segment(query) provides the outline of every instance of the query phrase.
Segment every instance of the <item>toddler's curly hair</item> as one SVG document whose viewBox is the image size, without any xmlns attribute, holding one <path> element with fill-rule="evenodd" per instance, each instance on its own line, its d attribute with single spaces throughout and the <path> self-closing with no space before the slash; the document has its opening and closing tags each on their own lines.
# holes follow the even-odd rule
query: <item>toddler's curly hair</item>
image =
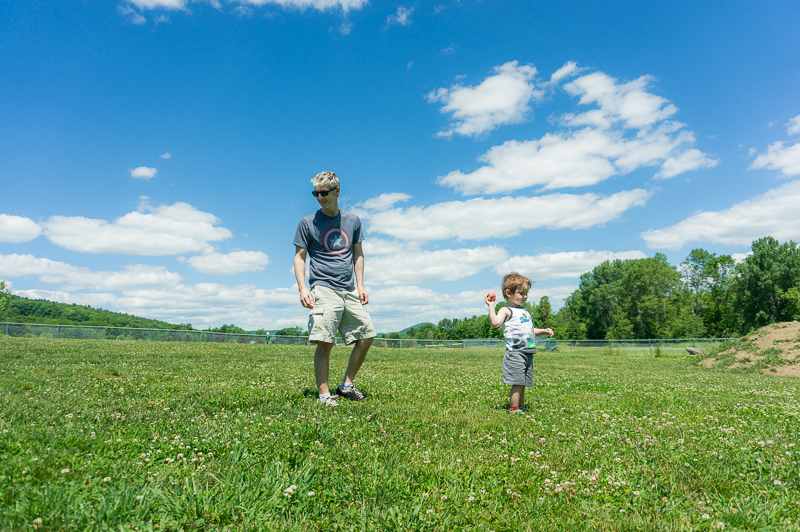
<svg viewBox="0 0 800 532">
<path fill-rule="evenodd" d="M 505 299 L 508 300 L 508 290 L 512 293 L 524 288 L 530 289 L 532 282 L 526 277 L 515 272 L 507 274 L 503 279 L 502 288 L 502 293 Z"/>
</svg>

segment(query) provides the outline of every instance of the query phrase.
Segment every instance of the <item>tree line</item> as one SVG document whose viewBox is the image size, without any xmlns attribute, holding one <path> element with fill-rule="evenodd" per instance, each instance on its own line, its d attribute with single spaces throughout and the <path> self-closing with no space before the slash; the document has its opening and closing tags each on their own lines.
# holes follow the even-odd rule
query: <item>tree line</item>
<svg viewBox="0 0 800 532">
<path fill-rule="evenodd" d="M 166 329 L 178 330 L 183 329 L 192 330 L 191 324 L 171 324 L 163 321 L 145 318 L 81 305 L 60 303 L 44 300 L 33 300 L 6 293 L 4 308 L 0 304 L 0 320 L 17 323 L 28 323 L 116 327 Z"/>
<path fill-rule="evenodd" d="M 548 296 L 526 304 L 538 328 L 552 328 L 559 339 L 615 339 L 737 337 L 770 323 L 800 319 L 800 249 L 793 240 L 782 244 L 772 237 L 765 237 L 752 242 L 752 252 L 739 264 L 729 255 L 718 255 L 702 249 L 694 249 L 679 266 L 670 265 L 665 255 L 658 253 L 649 258 L 606 261 L 580 277 L 578 289 L 567 298 L 563 307 L 553 314 Z M 173 324 L 90 307 L 27 299 L 11 295 L 0 281 L 0 318 L 6 321 L 18 322 L 193 330 L 191 324 Z M 502 330 L 491 327 L 487 314 L 478 316 L 441 319 L 438 324 L 426 323 L 404 331 L 378 335 L 389 338 L 447 340 L 502 337 Z M 298 326 L 275 331 L 277 335 L 301 336 L 309 333 Z M 229 333 L 246 333 L 241 327 L 231 324 L 205 331 Z M 266 334 L 265 329 L 259 329 L 256 334 Z"/>
<path fill-rule="evenodd" d="M 729 255 L 718 255 L 702 249 L 694 249 L 679 266 L 670 265 L 665 255 L 658 253 L 649 258 L 606 261 L 580 277 L 579 287 L 567 298 L 563 307 L 553 314 L 547 296 L 542 297 L 538 304 L 526 303 L 538 328 L 552 328 L 559 339 L 617 339 L 739 337 L 757 328 L 773 323 L 800 319 L 800 250 L 795 242 L 780 243 L 772 237 L 765 237 L 752 242 L 752 253 L 738 263 Z M 456 339 L 502 337 L 502 330 L 491 328 L 487 315 L 461 319 L 443 319 L 437 325 L 425 324 L 405 332 L 388 334 L 389 338 Z"/>
</svg>

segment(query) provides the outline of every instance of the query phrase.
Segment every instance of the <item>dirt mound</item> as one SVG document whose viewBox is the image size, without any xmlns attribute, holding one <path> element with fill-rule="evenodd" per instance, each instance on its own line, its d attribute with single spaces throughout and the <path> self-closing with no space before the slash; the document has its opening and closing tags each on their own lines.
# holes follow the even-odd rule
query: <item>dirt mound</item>
<svg viewBox="0 0 800 532">
<path fill-rule="evenodd" d="M 800 377 L 800 322 L 795 321 L 774 324 L 766 326 L 736 341 L 727 342 L 721 346 L 722 350 L 710 354 L 698 363 L 703 366 L 733 369 L 747 372 L 758 371 L 768 374 Z"/>
</svg>

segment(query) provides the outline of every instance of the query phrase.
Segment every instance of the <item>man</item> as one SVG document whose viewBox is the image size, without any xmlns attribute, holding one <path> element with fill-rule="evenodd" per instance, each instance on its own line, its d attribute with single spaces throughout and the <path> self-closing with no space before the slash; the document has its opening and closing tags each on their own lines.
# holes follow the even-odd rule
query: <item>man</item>
<svg viewBox="0 0 800 532">
<path fill-rule="evenodd" d="M 364 394 L 356 388 L 354 380 L 376 335 L 370 316 L 363 307 L 370 301 L 363 285 L 364 256 L 362 250 L 363 234 L 359 217 L 339 209 L 340 182 L 335 173 L 326 171 L 318 174 L 311 180 L 314 189 L 313 193 L 321 208 L 313 214 L 305 217 L 299 222 L 294 239 L 295 249 L 294 268 L 302 305 L 311 310 L 309 318 L 310 342 L 316 344 L 314 359 L 315 376 L 320 402 L 327 406 L 338 406 L 336 399 L 331 395 L 328 384 L 330 355 L 338 331 L 348 345 L 354 344 L 342 383 L 334 390 L 338 396 L 357 401 L 365 399 Z M 306 256 L 309 257 L 309 291 L 305 282 Z"/>
</svg>

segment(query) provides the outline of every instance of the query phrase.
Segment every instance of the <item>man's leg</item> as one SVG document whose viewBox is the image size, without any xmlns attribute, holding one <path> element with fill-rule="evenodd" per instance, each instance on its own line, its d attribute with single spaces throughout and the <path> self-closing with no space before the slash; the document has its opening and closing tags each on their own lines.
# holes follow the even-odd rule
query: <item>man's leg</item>
<svg viewBox="0 0 800 532">
<path fill-rule="evenodd" d="M 317 342 L 317 344 L 314 356 L 314 366 L 316 382 L 318 389 L 318 393 L 322 395 L 330 393 L 328 383 L 330 358 L 330 354 L 334 344 L 323 342 Z"/>
<path fill-rule="evenodd" d="M 366 357 L 368 351 L 373 342 L 373 338 L 369 338 L 356 341 L 352 350 L 346 371 L 344 381 L 345 384 L 351 384 L 354 380 L 356 375 L 363 363 Z"/>
</svg>

